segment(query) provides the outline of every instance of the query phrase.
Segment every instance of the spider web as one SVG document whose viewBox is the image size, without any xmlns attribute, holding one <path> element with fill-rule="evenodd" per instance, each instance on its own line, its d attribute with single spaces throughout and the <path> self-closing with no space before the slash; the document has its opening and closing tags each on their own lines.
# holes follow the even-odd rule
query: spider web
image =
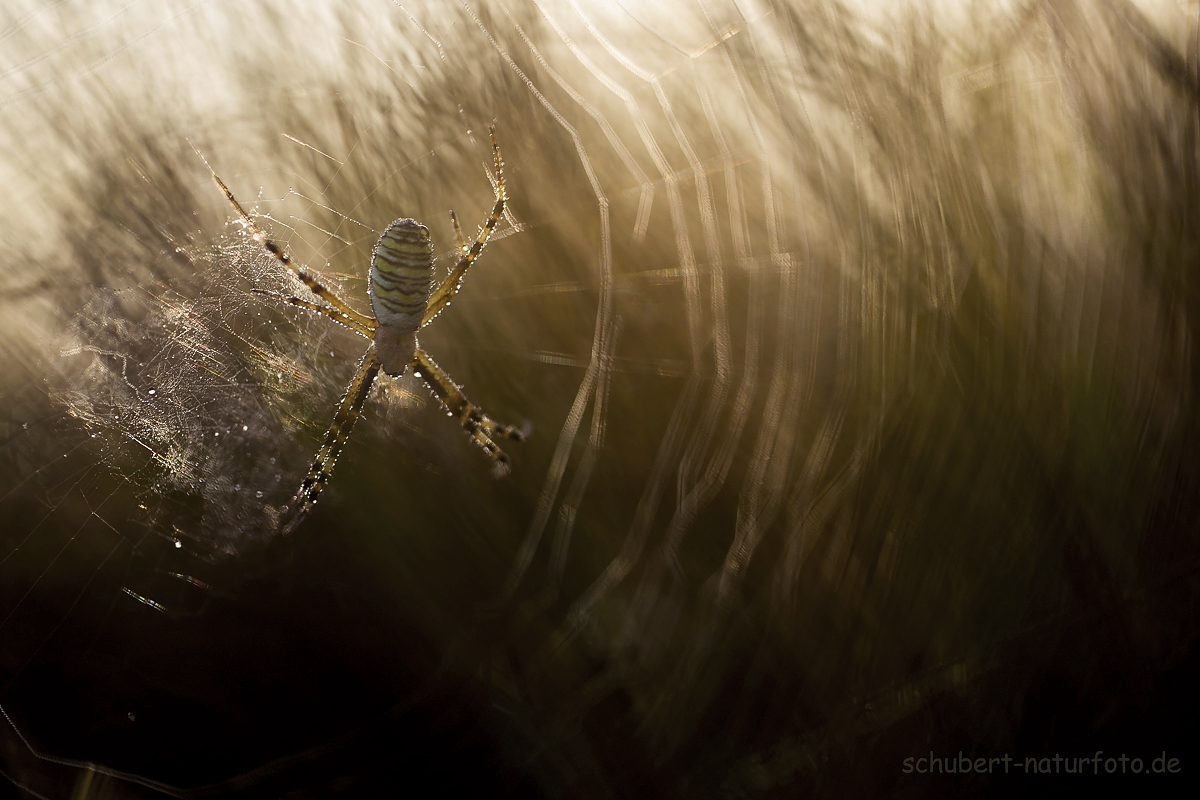
<svg viewBox="0 0 1200 800">
<path fill-rule="evenodd" d="M 281 795 L 298 786 L 380 794 L 442 767 L 468 787 L 602 797 L 650 785 L 693 793 L 768 796 L 808 785 L 860 744 L 891 760 L 916 711 L 941 703 L 922 733 L 938 744 L 1076 746 L 1096 720 L 1086 718 L 1048 745 L 1018 711 L 992 725 L 971 704 L 1020 709 L 1038 681 L 1071 663 L 1067 685 L 1084 688 L 1115 672 L 1148 685 L 1187 656 L 1198 622 L 1186 611 L 1195 576 L 1193 396 L 1197 61 L 1195 11 L 1167 4 L 985 3 L 969 6 L 746 2 L 586 3 L 575 0 L 442 3 L 62 3 L 9 2 L 0 12 L 0 172 L 6 261 L 0 468 L 0 702 L 12 726 L 0 742 L 0 770 L 27 796 Z M 365 268 L 380 230 L 401 215 L 429 225 L 443 266 L 453 262 L 452 207 L 470 240 L 492 204 L 487 127 L 494 120 L 505 159 L 510 210 L 453 304 L 421 336 L 421 344 L 494 419 L 533 425 L 503 481 L 415 378 L 380 381 L 316 511 L 292 537 L 278 531 L 365 341 L 329 321 L 258 293 L 307 296 L 300 284 L 237 228 L 197 149 L 272 238 L 365 312 Z M 469 749 L 443 731 L 469 730 L 486 744 Z M 1060 639 L 1076 643 L 1059 655 L 1029 655 Z M 828 785 L 863 787 L 834 767 Z M 1088 700 L 1124 709 L 1127 694 Z M 895 780 L 889 760 L 870 787 Z"/>
</svg>

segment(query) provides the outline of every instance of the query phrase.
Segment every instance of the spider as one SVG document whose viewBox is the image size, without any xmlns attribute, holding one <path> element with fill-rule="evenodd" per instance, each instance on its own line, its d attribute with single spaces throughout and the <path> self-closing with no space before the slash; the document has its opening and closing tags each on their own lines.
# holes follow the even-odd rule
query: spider
<svg viewBox="0 0 1200 800">
<path fill-rule="evenodd" d="M 401 377 L 409 367 L 423 380 L 449 414 L 456 417 L 473 440 L 481 446 L 494 463 L 494 471 L 499 477 L 509 470 L 509 457 L 494 443 L 499 437 L 523 442 L 528 431 L 495 422 L 469 401 L 465 394 L 417 343 L 416 334 L 440 313 L 459 290 L 466 272 L 479 257 L 506 207 L 506 196 L 501 155 L 494 125 L 489 127 L 496 171 L 494 208 L 468 250 L 454 211 L 449 211 L 458 246 L 458 261 L 445 280 L 432 293 L 434 261 L 429 229 L 414 219 L 399 218 L 386 227 L 373 252 L 369 274 L 369 292 L 373 317 L 357 312 L 291 258 L 259 228 L 210 166 L 212 177 L 236 211 L 244 228 L 279 262 L 294 273 L 322 303 L 260 290 L 252 291 L 325 316 L 372 341 L 340 401 L 336 413 L 311 466 L 294 499 L 298 511 L 284 532 L 294 529 L 313 506 L 328 481 L 334 465 L 348 439 L 380 370 L 392 377 Z"/>
</svg>

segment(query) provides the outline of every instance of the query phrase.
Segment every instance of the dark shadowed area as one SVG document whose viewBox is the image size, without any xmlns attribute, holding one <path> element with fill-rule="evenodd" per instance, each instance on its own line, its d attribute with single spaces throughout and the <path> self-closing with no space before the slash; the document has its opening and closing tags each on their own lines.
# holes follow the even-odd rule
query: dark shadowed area
<svg viewBox="0 0 1200 800">
<path fill-rule="evenodd" d="M 1169 796 L 1197 770 L 1200 517 L 1200 46 L 1197 2 L 980 1 L 975 3 L 689 0 L 641 4 L 555 0 L 221 2 L 4 0 L 0 15 L 0 709 L 0 798 L 513 796 L 562 798 L 995 797 L 1125 786 Z M 503 441 L 513 467 L 504 478 L 415 376 L 379 380 L 315 510 L 286 535 L 294 498 L 368 342 L 330 320 L 269 295 L 314 296 L 238 224 L 206 161 L 275 242 L 364 314 L 371 250 L 390 221 L 411 216 L 431 229 L 440 278 L 457 259 L 452 208 L 469 242 L 494 205 L 490 123 L 503 151 L 509 208 L 452 304 L 419 336 L 421 345 L 489 416 L 531 429 L 527 442 Z"/>
</svg>

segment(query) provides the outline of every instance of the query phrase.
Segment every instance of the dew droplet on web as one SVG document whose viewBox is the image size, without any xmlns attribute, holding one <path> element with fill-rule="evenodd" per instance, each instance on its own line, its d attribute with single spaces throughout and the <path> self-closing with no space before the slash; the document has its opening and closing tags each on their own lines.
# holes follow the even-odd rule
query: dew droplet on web
<svg viewBox="0 0 1200 800">
<path fill-rule="evenodd" d="M 261 491 L 256 491 L 255 496 L 256 498 L 261 499 L 264 495 L 264 493 L 260 490 Z"/>
<path fill-rule="evenodd" d="M 147 393 L 152 396 L 157 394 L 156 389 L 149 389 Z"/>
</svg>

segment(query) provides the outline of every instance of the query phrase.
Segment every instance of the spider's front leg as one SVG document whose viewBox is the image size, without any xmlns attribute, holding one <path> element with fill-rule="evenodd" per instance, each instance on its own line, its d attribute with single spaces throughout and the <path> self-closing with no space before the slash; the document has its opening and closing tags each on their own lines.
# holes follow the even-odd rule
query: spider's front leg
<svg viewBox="0 0 1200 800">
<path fill-rule="evenodd" d="M 509 472 L 510 458 L 496 444 L 494 439 L 505 438 L 520 442 L 528 437 L 528 427 L 519 428 L 495 422 L 469 401 L 461 389 L 419 346 L 410 365 L 421 376 L 446 410 L 456 417 L 470 436 L 493 460 L 498 477 Z"/>
</svg>

